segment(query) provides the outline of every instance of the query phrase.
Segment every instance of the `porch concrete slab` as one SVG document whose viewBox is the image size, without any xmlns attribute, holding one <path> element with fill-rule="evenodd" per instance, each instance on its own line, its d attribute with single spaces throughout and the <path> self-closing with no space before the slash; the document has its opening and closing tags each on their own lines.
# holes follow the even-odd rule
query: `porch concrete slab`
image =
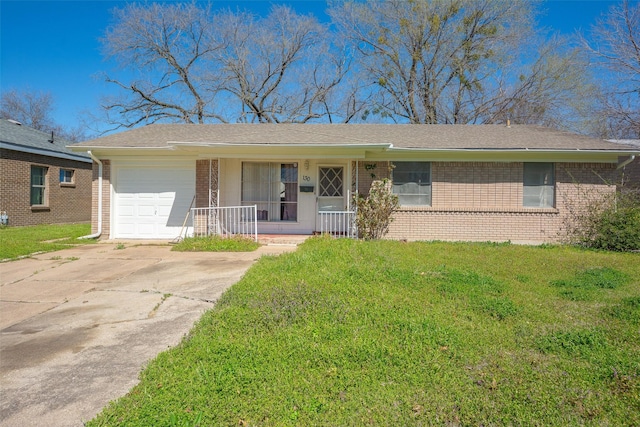
<svg viewBox="0 0 640 427">
<path fill-rule="evenodd" d="M 125 394 L 138 382 L 138 374 L 145 364 L 160 352 L 178 344 L 204 312 L 212 307 L 219 296 L 242 276 L 254 261 L 265 255 L 275 255 L 294 250 L 296 245 L 264 246 L 252 253 L 187 253 L 171 252 L 171 245 L 147 246 L 137 242 L 109 242 L 88 245 L 1 264 L 0 307 L 2 311 L 0 330 L 0 426 L 81 426 L 100 412 L 109 402 Z"/>
</svg>

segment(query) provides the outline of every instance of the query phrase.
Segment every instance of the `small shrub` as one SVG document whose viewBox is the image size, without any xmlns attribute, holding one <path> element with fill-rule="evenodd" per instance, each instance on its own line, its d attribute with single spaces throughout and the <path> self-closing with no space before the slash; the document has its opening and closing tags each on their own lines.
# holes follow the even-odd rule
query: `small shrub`
<svg viewBox="0 0 640 427">
<path fill-rule="evenodd" d="M 640 203 L 636 206 L 623 206 L 617 209 L 608 209 L 603 212 L 598 223 L 597 223 L 593 239 L 589 242 L 587 242 L 589 246 L 598 249 L 617 251 L 623 251 L 640 250 Z"/>
<path fill-rule="evenodd" d="M 385 235 L 388 231 L 390 223 L 393 221 L 392 215 L 399 205 L 398 197 L 392 193 L 391 185 L 391 181 L 387 179 L 373 181 L 369 194 L 366 198 L 360 195 L 354 195 L 354 203 L 357 209 L 356 223 L 358 231 L 360 237 L 366 240 L 379 239 Z"/>
<path fill-rule="evenodd" d="M 640 193 L 636 191 L 626 191 L 624 189 L 608 195 L 582 195 L 586 202 L 568 206 L 569 213 L 565 221 L 565 235 L 564 240 L 568 243 L 595 249 L 615 251 L 635 251 L 640 250 Z"/>
</svg>

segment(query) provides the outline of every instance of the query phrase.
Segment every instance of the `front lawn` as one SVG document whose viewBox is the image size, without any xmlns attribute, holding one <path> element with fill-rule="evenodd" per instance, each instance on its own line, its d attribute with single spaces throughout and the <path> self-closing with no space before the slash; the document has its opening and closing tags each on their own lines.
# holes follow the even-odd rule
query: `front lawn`
<svg viewBox="0 0 640 427">
<path fill-rule="evenodd" d="M 71 246 L 95 242 L 92 240 L 78 240 L 77 237 L 88 235 L 91 233 L 91 227 L 89 223 L 82 223 L 80 224 L 66 224 L 44 225 L 21 227 L 0 227 L 0 260 L 12 259 L 38 252 L 48 252 L 63 249 Z"/>
<path fill-rule="evenodd" d="M 251 252 L 257 250 L 261 245 L 252 239 L 240 236 L 224 237 L 214 235 L 212 236 L 203 236 L 189 237 L 185 238 L 172 247 L 172 251 L 189 252 Z"/>
<path fill-rule="evenodd" d="M 564 247 L 530 247 L 492 244 L 372 242 L 315 238 L 307 240 L 296 252 L 274 257 L 263 257 L 201 320 L 178 347 L 162 353 L 141 373 L 141 383 L 90 422 L 90 426 L 139 425 L 278 426 L 531 425 L 640 425 L 640 255 L 587 251 Z"/>
</svg>

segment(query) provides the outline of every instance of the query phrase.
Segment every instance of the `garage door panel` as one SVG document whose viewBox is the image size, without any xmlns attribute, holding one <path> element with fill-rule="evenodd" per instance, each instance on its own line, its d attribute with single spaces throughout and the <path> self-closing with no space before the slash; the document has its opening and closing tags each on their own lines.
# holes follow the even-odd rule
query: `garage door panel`
<svg viewBox="0 0 640 427">
<path fill-rule="evenodd" d="M 172 206 L 159 206 L 158 209 L 158 215 L 166 217 L 170 217 L 172 209 Z"/>
<path fill-rule="evenodd" d="M 179 235 L 192 199 L 195 192 L 195 170 L 194 165 L 189 167 L 142 168 L 124 167 L 117 169 L 117 177 L 115 187 L 115 210 L 114 238 L 173 238 Z"/>
<path fill-rule="evenodd" d="M 138 213 L 137 211 L 138 216 L 143 217 L 154 217 L 155 215 L 156 210 L 153 206 L 149 206 L 143 205 L 138 207 Z"/>
<path fill-rule="evenodd" d="M 135 233 L 135 228 L 133 224 L 121 223 L 119 226 L 120 233 L 124 235 L 134 235 Z"/>
<path fill-rule="evenodd" d="M 139 235 L 144 236 L 151 236 L 156 230 L 155 224 L 148 223 L 148 224 L 143 223 L 139 223 L 138 225 L 137 223 L 137 231 Z"/>
<path fill-rule="evenodd" d="M 117 216 L 124 217 L 132 217 L 134 214 L 134 208 L 131 206 L 119 206 L 118 210 L 117 211 Z"/>
</svg>

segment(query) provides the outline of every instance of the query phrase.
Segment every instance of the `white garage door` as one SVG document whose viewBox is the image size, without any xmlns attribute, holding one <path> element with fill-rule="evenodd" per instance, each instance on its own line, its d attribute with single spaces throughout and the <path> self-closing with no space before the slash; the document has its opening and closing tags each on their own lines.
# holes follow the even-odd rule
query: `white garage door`
<svg viewBox="0 0 640 427">
<path fill-rule="evenodd" d="M 186 215 L 195 192 L 195 170 L 194 165 L 183 164 L 183 165 L 159 167 L 117 167 L 114 185 L 114 238 L 155 239 L 174 238 L 179 236 Z"/>
</svg>

